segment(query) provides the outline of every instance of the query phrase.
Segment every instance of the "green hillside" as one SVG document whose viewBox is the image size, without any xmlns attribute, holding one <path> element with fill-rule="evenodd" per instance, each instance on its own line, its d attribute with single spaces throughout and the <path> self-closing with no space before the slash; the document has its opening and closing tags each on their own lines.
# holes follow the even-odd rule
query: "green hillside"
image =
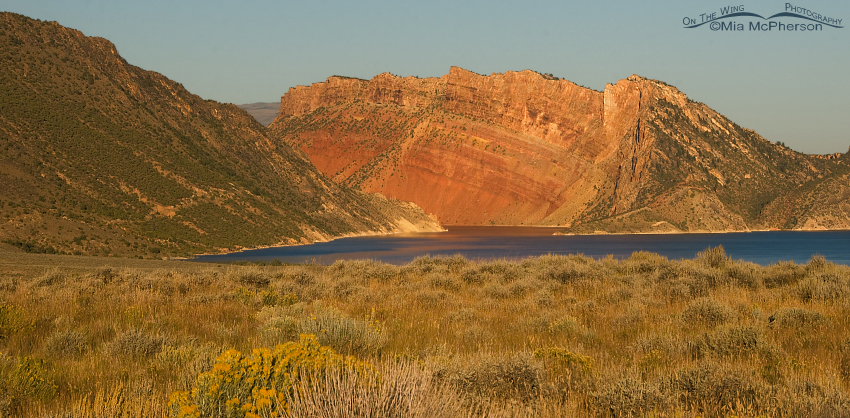
<svg viewBox="0 0 850 418">
<path fill-rule="evenodd" d="M 391 231 L 398 228 L 400 218 L 415 224 L 433 223 L 417 208 L 340 187 L 315 170 L 309 162 L 286 145 L 269 142 L 260 123 L 234 105 L 204 100 L 162 75 L 130 65 L 120 57 L 114 45 L 104 39 L 87 37 L 75 30 L 10 13 L 0 14 L 0 191 L 1 241 L 28 251 L 153 256 L 184 254 L 284 243 L 308 242 L 351 233 Z"/>
</svg>

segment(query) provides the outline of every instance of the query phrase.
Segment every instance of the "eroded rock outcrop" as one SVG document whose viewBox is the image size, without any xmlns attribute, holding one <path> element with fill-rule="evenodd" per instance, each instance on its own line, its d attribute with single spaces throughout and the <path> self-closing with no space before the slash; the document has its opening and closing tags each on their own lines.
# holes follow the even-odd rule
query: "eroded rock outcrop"
<svg viewBox="0 0 850 418">
<path fill-rule="evenodd" d="M 383 73 L 369 80 L 332 77 L 325 82 L 292 88 L 281 98 L 281 112 L 271 127 L 272 135 L 305 152 L 318 168 L 336 180 L 364 190 L 414 202 L 447 224 L 566 225 L 579 232 L 655 231 L 743 230 L 771 223 L 764 216 L 765 205 L 812 180 L 842 172 L 848 165 L 837 159 L 816 159 L 782 148 L 741 127 L 665 83 L 634 75 L 607 86 L 600 92 L 529 70 L 484 76 L 453 66 L 447 75 L 437 78 L 398 77 Z"/>
</svg>

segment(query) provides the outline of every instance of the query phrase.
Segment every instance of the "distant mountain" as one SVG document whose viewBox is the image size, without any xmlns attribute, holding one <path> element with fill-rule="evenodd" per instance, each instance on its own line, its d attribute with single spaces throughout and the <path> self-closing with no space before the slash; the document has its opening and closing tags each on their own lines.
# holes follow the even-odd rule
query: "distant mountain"
<svg viewBox="0 0 850 418">
<path fill-rule="evenodd" d="M 575 233 L 614 232 L 741 231 L 755 229 L 821 229 L 850 228 L 850 195 L 848 155 L 824 157 L 803 154 L 770 142 L 661 81 L 632 76 L 597 91 L 530 70 L 485 76 L 455 67 L 444 77 L 422 79 L 381 74 L 369 80 L 333 76 L 325 82 L 292 88 L 282 97 L 279 117 L 270 127 L 271 135 L 304 151 L 318 168 L 340 183 L 416 203 L 446 224 L 561 225 Z"/>
<path fill-rule="evenodd" d="M 280 102 L 266 103 L 259 102 L 257 103 L 237 105 L 240 108 L 244 110 L 257 120 L 261 125 L 267 126 L 272 123 L 279 113 L 280 106 Z"/>
<path fill-rule="evenodd" d="M 440 228 L 416 206 L 342 187 L 320 173 L 297 151 L 266 136 L 264 127 L 236 106 L 203 100 L 162 75 L 130 65 L 120 57 L 114 45 L 103 39 L 86 37 L 78 31 L 7 12 L 0 14 L 0 217 L 0 241 L 29 251 L 152 256 L 183 254 L 279 244 L 304 243 L 343 235 Z"/>
</svg>

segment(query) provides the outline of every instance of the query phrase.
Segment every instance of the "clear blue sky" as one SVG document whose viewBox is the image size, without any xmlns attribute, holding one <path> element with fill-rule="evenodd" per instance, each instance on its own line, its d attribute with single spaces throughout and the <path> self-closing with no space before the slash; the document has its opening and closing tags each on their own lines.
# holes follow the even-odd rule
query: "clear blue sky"
<svg viewBox="0 0 850 418">
<path fill-rule="evenodd" d="M 817 0 L 791 1 L 793 5 L 842 20 L 841 29 L 826 27 L 820 32 L 711 31 L 709 25 L 685 30 L 682 19 L 720 11 L 721 6 L 744 5 L 744 10 L 767 17 L 785 10 L 786 1 L 603 1 L 587 2 L 553 1 L 326 1 L 124 0 L 0 0 L 0 9 L 43 20 L 53 20 L 89 35 L 110 39 L 129 63 L 166 75 L 206 99 L 236 103 L 278 101 L 289 87 L 322 81 L 334 74 L 368 78 L 383 72 L 423 77 L 442 76 L 453 64 L 483 74 L 528 69 L 549 73 L 597 90 L 632 74 L 662 80 L 772 141 L 782 141 L 794 149 L 809 153 L 845 152 L 850 144 L 850 2 Z M 717 21 L 748 24 L 753 18 L 735 18 Z M 799 19 L 784 19 L 783 23 L 804 23 Z"/>
</svg>

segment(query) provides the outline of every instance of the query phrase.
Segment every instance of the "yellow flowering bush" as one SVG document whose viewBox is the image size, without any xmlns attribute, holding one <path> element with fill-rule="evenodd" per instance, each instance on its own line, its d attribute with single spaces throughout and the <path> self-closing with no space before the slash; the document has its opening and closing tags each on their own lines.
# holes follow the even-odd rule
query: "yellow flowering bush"
<svg viewBox="0 0 850 418">
<path fill-rule="evenodd" d="M 22 310 L 15 306 L 0 301 L 0 340 L 7 338 L 14 334 L 23 330 L 29 325 L 24 318 L 25 316 Z"/>
<path fill-rule="evenodd" d="M 15 358 L 0 354 L 0 417 L 11 416 L 20 413 L 20 409 L 29 402 L 50 400 L 55 396 L 57 388 L 53 381 L 48 377 L 48 372 L 44 360 L 29 357 Z"/>
<path fill-rule="evenodd" d="M 176 418 L 205 417 L 250 418 L 282 416 L 282 409 L 286 407 L 286 398 L 291 395 L 294 385 L 299 379 L 312 378 L 328 373 L 345 373 L 348 369 L 360 373 L 373 373 L 370 365 L 351 356 L 343 357 L 329 347 L 320 345 L 315 335 L 302 334 L 299 342 L 288 342 L 278 346 L 273 350 L 265 348 L 255 349 L 250 357 L 235 350 L 229 350 L 218 357 L 212 369 L 199 375 L 191 392 L 174 392 L 170 398 L 169 404 L 170 416 Z"/>
</svg>

